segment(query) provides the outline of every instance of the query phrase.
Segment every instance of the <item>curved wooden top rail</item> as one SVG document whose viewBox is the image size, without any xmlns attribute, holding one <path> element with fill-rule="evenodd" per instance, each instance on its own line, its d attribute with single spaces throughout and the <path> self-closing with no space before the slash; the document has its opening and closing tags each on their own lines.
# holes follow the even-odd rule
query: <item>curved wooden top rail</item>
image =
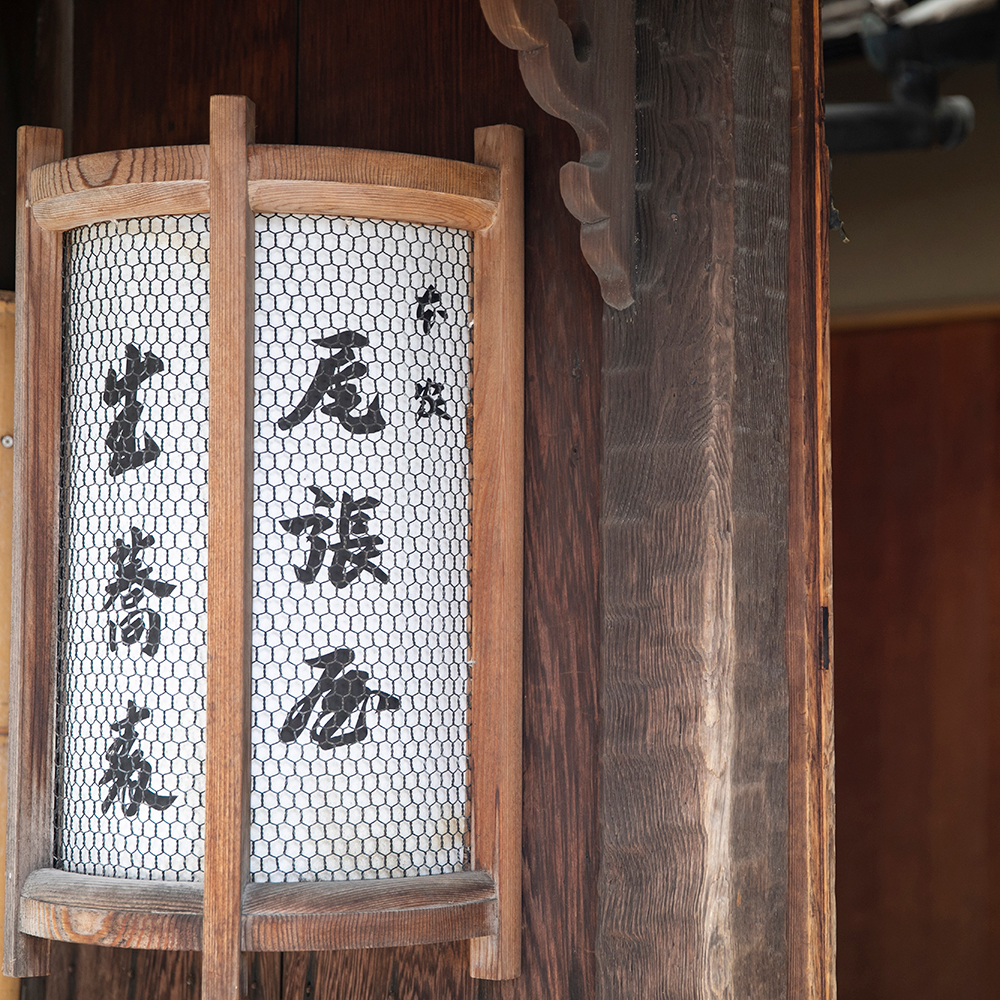
<svg viewBox="0 0 1000 1000">
<path fill-rule="evenodd" d="M 252 883 L 245 888 L 241 934 L 245 951 L 303 951 L 394 946 L 464 940 L 496 933 L 497 895 L 494 881 L 486 872 L 459 872 L 447 874 L 375 881 L 288 883 Z M 161 882 L 82 875 L 53 869 L 40 869 L 27 876 L 21 898 L 20 931 L 37 937 L 93 945 L 166 950 L 202 950 L 203 894 L 201 883 Z"/>
<path fill-rule="evenodd" d="M 204 213 L 209 208 L 209 147 L 205 145 L 153 147 L 84 155 L 47 164 L 32 171 L 29 184 L 29 194 L 35 218 L 41 228 L 60 231 L 95 222 L 147 216 Z"/>
<path fill-rule="evenodd" d="M 482 165 L 404 154 L 338 148 L 258 145 L 248 147 L 249 198 L 253 211 L 337 215 L 436 225 L 472 230 L 488 229 L 494 219 L 499 197 L 499 171 Z M 177 146 L 126 150 L 80 156 L 44 165 L 31 172 L 29 192 L 34 216 L 41 228 L 57 232 L 97 222 L 131 218 L 207 212 L 209 207 L 208 146 Z"/>
</svg>

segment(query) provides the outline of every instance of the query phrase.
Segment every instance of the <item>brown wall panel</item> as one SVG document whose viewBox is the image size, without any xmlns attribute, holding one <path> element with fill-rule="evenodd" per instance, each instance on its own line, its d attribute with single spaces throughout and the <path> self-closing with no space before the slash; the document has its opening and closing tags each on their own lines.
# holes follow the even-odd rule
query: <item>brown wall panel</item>
<svg viewBox="0 0 1000 1000">
<path fill-rule="evenodd" d="M 76 0 L 74 15 L 74 76 L 72 153 L 81 154 L 120 148 L 208 142 L 208 101 L 213 94 L 236 94 L 248 96 L 257 106 L 257 141 L 281 143 L 295 142 L 297 22 L 296 0 L 174 0 L 152 3 L 129 0 Z"/>
<path fill-rule="evenodd" d="M 403 4 L 396 0 L 375 0 L 365 5 L 363 15 L 349 15 L 343 6 L 316 0 L 301 0 L 299 143 L 360 146 L 467 160 L 473 159 L 473 127 L 506 122 L 523 126 L 528 119 L 539 121 L 548 117 L 534 106 L 521 83 L 516 56 L 492 36 L 476 0 L 440 0 L 434 3 Z M 572 138 L 569 127 L 558 123 L 553 132 Z M 556 152 L 547 147 L 546 157 Z"/>
<path fill-rule="evenodd" d="M 838 599 L 837 779 L 839 980 L 843 994 L 855 1000 L 952 999 L 986 1000 L 1000 995 L 1000 936 L 996 854 L 1000 833 L 997 739 L 994 735 L 1000 668 L 997 604 L 1000 597 L 1000 412 L 1000 321 L 840 334 L 833 341 L 834 509 Z"/>
</svg>

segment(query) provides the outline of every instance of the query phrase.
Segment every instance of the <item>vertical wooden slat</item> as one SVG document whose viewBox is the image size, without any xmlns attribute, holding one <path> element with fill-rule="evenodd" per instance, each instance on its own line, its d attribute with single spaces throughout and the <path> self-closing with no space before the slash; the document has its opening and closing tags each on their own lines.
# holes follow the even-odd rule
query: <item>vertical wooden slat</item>
<svg viewBox="0 0 1000 1000">
<path fill-rule="evenodd" d="M 474 249 L 473 451 L 471 598 L 472 628 L 472 688 L 470 718 L 470 755 L 472 763 L 473 866 L 490 872 L 498 886 L 499 924 L 497 935 L 476 939 L 471 944 L 471 975 L 480 979 L 510 979 L 520 975 L 521 893 L 521 824 L 523 493 L 524 294 L 523 219 L 523 132 L 512 125 L 476 129 L 476 162 L 501 170 L 501 194 L 497 218 L 490 229 L 476 234 Z"/>
<path fill-rule="evenodd" d="M 54 129 L 22 128 L 18 131 L 17 248 L 14 474 L 17 487 L 13 517 L 13 530 L 10 754 L 17 763 L 9 795 L 8 814 L 4 974 L 12 976 L 42 975 L 48 971 L 49 943 L 18 933 L 19 898 L 23 881 L 33 869 L 51 864 L 53 844 L 53 710 L 55 655 L 55 611 L 57 570 L 61 344 L 61 282 L 62 234 L 42 231 L 33 221 L 28 200 L 28 179 L 31 169 L 62 157 L 62 132 Z"/>
<path fill-rule="evenodd" d="M 0 435 L 6 440 L 0 448 L 0 830 L 6 829 L 7 811 L 9 699 L 12 516 L 13 450 L 6 441 L 8 435 L 13 440 L 14 404 L 14 302 L 12 293 L 0 290 Z M 17 1000 L 20 988 L 20 981 L 0 975 L 0 1000 Z M 0 845 L 0 870 L 5 869 L 6 859 L 5 845 Z"/>
<path fill-rule="evenodd" d="M 253 141 L 254 105 L 244 97 L 218 96 L 211 99 L 210 180 L 210 300 L 208 496 L 206 784 L 203 1000 L 232 1000 L 247 993 L 240 947 L 241 895 L 248 876 L 249 838 L 249 735 L 251 588 L 253 276 L 253 223 L 247 195 L 247 145 Z"/>
<path fill-rule="evenodd" d="M 792 0 L 792 98 L 789 275 L 789 492 L 787 634 L 786 650 L 789 691 L 789 996 L 806 1000 L 835 1000 L 835 960 L 833 768 L 833 693 L 832 647 L 824 657 L 820 647 L 823 607 L 828 608 L 832 646 L 832 595 L 827 211 L 829 166 L 822 125 L 822 53 L 818 10 L 809 0 Z"/>
</svg>

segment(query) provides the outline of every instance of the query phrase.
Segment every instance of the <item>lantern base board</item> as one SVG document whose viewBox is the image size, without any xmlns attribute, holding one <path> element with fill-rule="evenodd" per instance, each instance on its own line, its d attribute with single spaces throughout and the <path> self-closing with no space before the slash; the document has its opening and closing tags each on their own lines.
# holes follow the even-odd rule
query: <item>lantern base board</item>
<svg viewBox="0 0 1000 1000">
<path fill-rule="evenodd" d="M 495 934 L 497 926 L 497 894 L 493 878 L 486 872 L 474 871 L 383 880 L 294 883 L 252 883 L 245 887 L 242 924 L 242 946 L 245 951 L 308 951 L 386 947 L 462 940 Z"/>
<path fill-rule="evenodd" d="M 497 892 L 489 873 L 472 871 L 397 879 L 301 883 L 250 883 L 244 890 L 241 937 L 244 951 L 311 951 L 403 946 L 471 939 L 497 933 Z M 77 874 L 54 869 L 39 869 L 28 875 L 21 897 L 20 932 L 47 939 L 115 947 L 188 951 L 202 949 L 202 884 L 119 879 Z"/>
</svg>

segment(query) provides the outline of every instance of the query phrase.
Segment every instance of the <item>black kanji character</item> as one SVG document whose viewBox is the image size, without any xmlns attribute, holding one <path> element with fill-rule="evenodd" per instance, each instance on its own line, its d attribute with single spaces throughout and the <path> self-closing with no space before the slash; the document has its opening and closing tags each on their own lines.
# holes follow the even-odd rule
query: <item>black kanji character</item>
<svg viewBox="0 0 1000 1000">
<path fill-rule="evenodd" d="M 110 367 L 106 373 L 103 400 L 109 406 L 122 406 L 122 410 L 117 414 L 104 441 L 111 452 L 110 472 L 113 477 L 119 475 L 128 469 L 133 469 L 155 460 L 160 453 L 160 448 L 149 434 L 144 434 L 144 444 L 140 447 L 136 437 L 136 428 L 144 407 L 137 399 L 141 383 L 151 376 L 164 370 L 164 362 L 150 351 L 143 357 L 136 345 L 125 345 L 126 364 L 124 377 L 119 378 L 114 367 Z"/>
<path fill-rule="evenodd" d="M 353 668 L 345 671 L 345 667 L 354 661 L 354 651 L 348 648 L 338 648 L 306 661 L 308 665 L 322 671 L 316 685 L 294 705 L 279 733 L 279 738 L 286 743 L 295 742 L 308 725 L 318 703 L 318 717 L 309 735 L 322 751 L 361 742 L 369 735 L 366 719 L 370 699 L 377 699 L 372 710 L 379 712 L 399 710 L 401 700 L 394 695 L 368 687 L 369 674 Z M 356 712 L 357 716 L 354 727 L 345 732 L 339 732 Z"/>
<path fill-rule="evenodd" d="M 417 299 L 417 306 L 416 315 L 418 320 L 422 322 L 425 335 L 429 334 L 437 321 L 445 319 L 447 315 L 446 310 L 437 307 L 441 301 L 441 296 L 435 287 L 432 285 L 427 287 Z"/>
<path fill-rule="evenodd" d="M 335 417 L 350 434 L 365 435 L 380 432 L 387 425 L 380 409 L 380 395 L 376 393 L 364 414 L 351 413 L 362 400 L 355 380 L 367 375 L 368 365 L 356 359 L 355 349 L 369 345 L 367 337 L 356 331 L 343 330 L 332 336 L 314 340 L 317 345 L 337 351 L 329 357 L 320 360 L 317 371 L 304 395 L 297 405 L 277 422 L 280 429 L 288 430 L 305 420 L 325 395 L 333 401 L 321 407 L 321 412 Z"/>
<path fill-rule="evenodd" d="M 154 536 L 144 534 L 134 526 L 130 529 L 131 545 L 120 538 L 116 539 L 111 561 L 114 571 L 114 579 L 104 588 L 107 596 L 103 610 L 108 610 L 118 601 L 121 609 L 127 612 L 120 620 L 109 624 L 109 645 L 112 651 L 117 650 L 119 640 L 126 645 L 145 639 L 142 650 L 145 655 L 154 656 L 159 647 L 161 624 L 160 613 L 139 606 L 146 590 L 158 597 L 168 596 L 175 588 L 174 584 L 150 579 L 151 569 L 142 564 L 142 550 L 154 544 Z"/>
<path fill-rule="evenodd" d="M 383 542 L 382 537 L 369 533 L 370 510 L 379 505 L 379 500 L 368 495 L 354 501 L 350 492 L 344 490 L 341 494 L 339 517 L 335 520 L 317 513 L 279 521 L 280 526 L 296 536 L 309 531 L 310 550 L 305 567 L 295 567 L 296 579 L 307 584 L 315 581 L 324 563 L 327 551 L 333 552 L 329 571 L 329 579 L 338 589 L 346 587 L 366 571 L 382 584 L 388 582 L 388 575 L 373 561 L 382 554 L 379 547 Z M 309 490 L 315 495 L 314 506 L 332 508 L 337 502 L 321 489 L 310 485 Z M 336 523 L 338 539 L 332 542 L 321 536 Z"/>
<path fill-rule="evenodd" d="M 109 765 L 98 784 L 111 784 L 102 806 L 102 813 L 106 814 L 112 807 L 117 798 L 121 799 L 125 816 L 130 817 L 137 815 L 140 803 L 161 811 L 173 803 L 177 795 L 166 795 L 155 792 L 148 787 L 152 773 L 151 765 L 146 761 L 141 751 L 132 748 L 138 737 L 137 724 L 150 717 L 150 711 L 145 708 L 140 709 L 133 700 L 129 700 L 127 716 L 109 727 L 118 734 L 104 755 Z"/>
<path fill-rule="evenodd" d="M 450 416 L 447 411 L 443 397 L 443 385 L 428 379 L 428 380 L 417 382 L 413 397 L 419 401 L 416 415 L 418 419 L 426 419 L 433 415 L 446 418 Z"/>
</svg>

